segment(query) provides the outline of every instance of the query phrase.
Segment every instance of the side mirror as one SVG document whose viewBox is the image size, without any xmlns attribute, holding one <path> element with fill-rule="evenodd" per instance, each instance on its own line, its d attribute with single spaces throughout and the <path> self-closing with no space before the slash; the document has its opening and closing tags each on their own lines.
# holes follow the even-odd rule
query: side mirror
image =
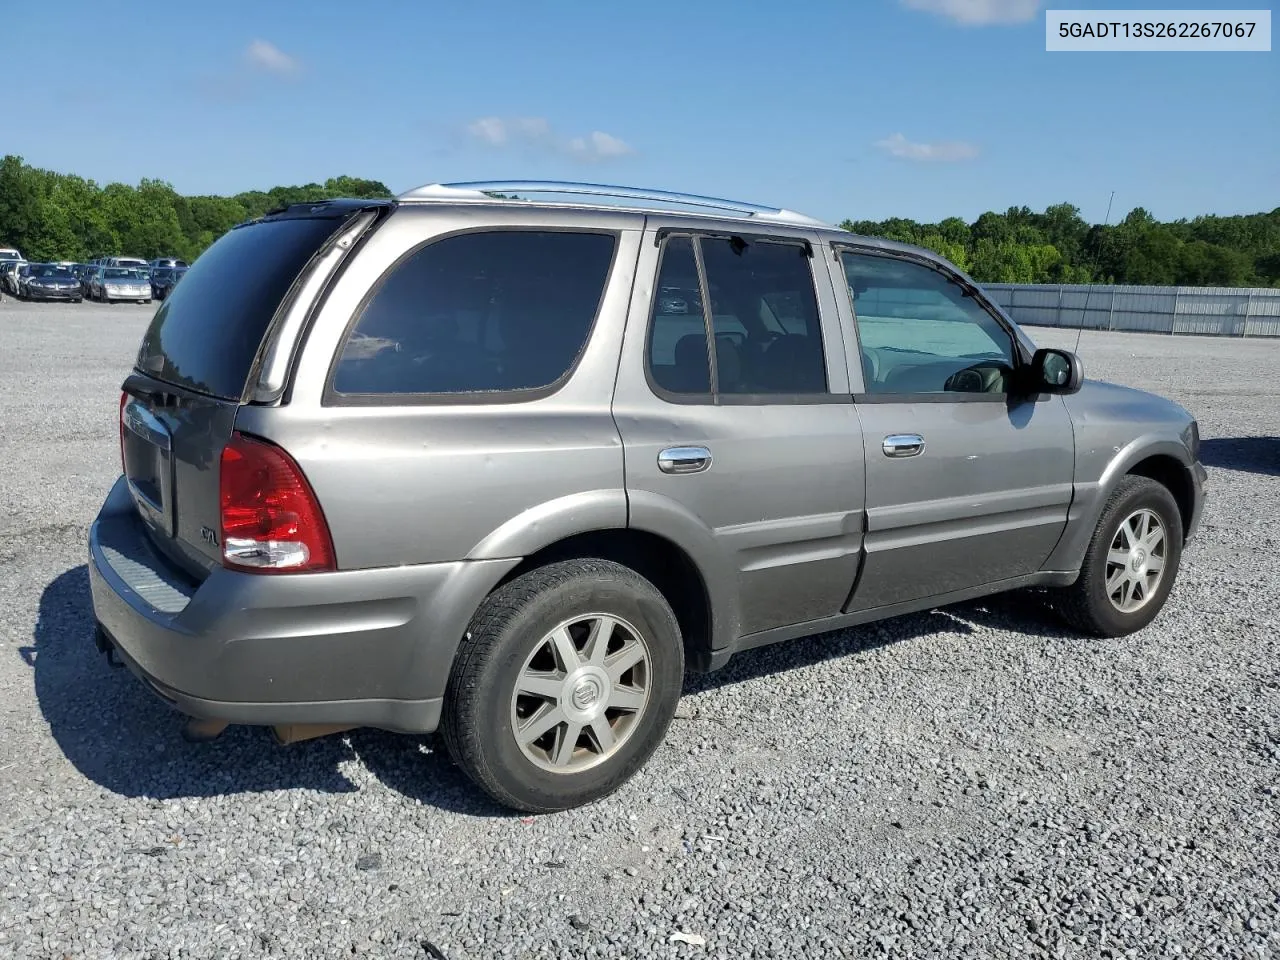
<svg viewBox="0 0 1280 960">
<path fill-rule="evenodd" d="M 1031 393 L 1072 394 L 1080 390 L 1083 382 L 1083 366 L 1079 356 L 1069 351 L 1050 348 L 1041 348 L 1036 350 L 1030 367 L 1028 387 Z"/>
</svg>

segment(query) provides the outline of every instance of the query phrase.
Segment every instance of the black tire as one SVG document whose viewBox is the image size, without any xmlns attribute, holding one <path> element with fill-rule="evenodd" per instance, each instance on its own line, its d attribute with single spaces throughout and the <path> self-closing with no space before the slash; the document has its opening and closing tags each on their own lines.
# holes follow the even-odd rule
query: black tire
<svg viewBox="0 0 1280 960">
<path fill-rule="evenodd" d="M 647 762 L 666 734 L 680 696 L 684 674 L 684 653 L 680 627 L 666 600 L 653 584 L 627 567 L 597 558 L 552 563 L 516 578 L 489 595 L 473 618 L 454 662 L 445 697 L 442 734 L 451 757 L 477 785 L 498 802 L 524 812 L 547 813 L 586 804 L 614 792 Z M 633 728 L 612 754 L 579 772 L 554 772 L 539 766 L 525 754 L 514 737 L 511 705 L 517 680 L 526 662 L 559 624 L 591 613 L 621 618 L 639 634 L 649 653 L 648 699 Z"/>
<path fill-rule="evenodd" d="M 1056 591 L 1055 606 L 1066 621 L 1081 632 L 1104 637 L 1121 637 L 1141 630 L 1151 623 L 1160 612 L 1175 582 L 1183 547 L 1183 532 L 1180 511 L 1170 491 L 1160 483 L 1142 476 L 1125 476 L 1106 502 L 1086 553 L 1079 578 L 1072 586 Z M 1145 508 L 1156 514 L 1165 530 L 1164 563 L 1162 574 L 1148 601 L 1132 612 L 1121 611 L 1112 603 L 1107 590 L 1107 555 L 1122 523 L 1136 511 Z"/>
</svg>

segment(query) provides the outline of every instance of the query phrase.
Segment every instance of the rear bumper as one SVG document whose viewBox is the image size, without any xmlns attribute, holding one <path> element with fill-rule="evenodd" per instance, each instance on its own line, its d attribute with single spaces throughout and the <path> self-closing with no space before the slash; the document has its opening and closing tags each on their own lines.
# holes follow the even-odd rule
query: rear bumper
<svg viewBox="0 0 1280 960">
<path fill-rule="evenodd" d="M 189 580 L 152 547 L 121 478 L 110 493 L 89 533 L 89 572 L 100 643 L 109 645 L 135 674 L 163 698 L 188 715 L 243 724 L 337 724 L 378 727 L 405 732 L 430 732 L 438 726 L 443 695 L 456 648 L 477 605 L 518 559 L 462 562 L 316 574 L 258 575 L 216 569 L 198 584 Z"/>
</svg>

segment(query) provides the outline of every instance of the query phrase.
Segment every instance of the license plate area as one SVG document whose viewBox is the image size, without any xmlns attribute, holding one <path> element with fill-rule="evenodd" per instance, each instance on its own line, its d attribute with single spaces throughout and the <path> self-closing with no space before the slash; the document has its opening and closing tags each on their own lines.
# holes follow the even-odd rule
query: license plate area
<svg viewBox="0 0 1280 960">
<path fill-rule="evenodd" d="M 172 436 L 164 423 L 135 398 L 126 403 L 123 415 L 122 449 L 125 474 L 130 493 L 140 514 L 147 523 L 167 536 L 174 536 Z"/>
</svg>

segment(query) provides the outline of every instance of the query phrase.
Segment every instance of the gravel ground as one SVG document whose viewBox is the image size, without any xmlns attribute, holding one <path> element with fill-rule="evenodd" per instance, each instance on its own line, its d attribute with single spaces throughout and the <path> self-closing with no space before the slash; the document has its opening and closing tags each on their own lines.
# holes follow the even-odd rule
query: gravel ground
<svg viewBox="0 0 1280 960">
<path fill-rule="evenodd" d="M 1200 539 L 1188 549 L 1179 585 L 1163 615 L 1143 634 L 1114 642 L 1075 639 L 1028 596 L 969 604 L 745 654 L 720 675 L 693 679 L 669 739 L 638 779 L 609 800 L 563 815 L 521 819 L 487 805 L 450 765 L 436 740 L 363 732 L 278 749 L 261 730 L 238 729 L 205 746 L 184 743 L 173 715 L 138 683 L 94 654 L 84 558 L 86 528 L 116 472 L 116 391 L 151 311 L 137 306 L 35 306 L 0 302 L 0 490 L 0 805 L 0 956 L 21 958 L 480 957 L 1280 957 L 1280 560 L 1280 343 L 1086 333 L 1079 349 L 1092 375 L 1162 391 L 1199 414 L 1212 491 Z M 1044 343 L 1070 343 L 1075 335 L 1035 330 Z"/>
</svg>

